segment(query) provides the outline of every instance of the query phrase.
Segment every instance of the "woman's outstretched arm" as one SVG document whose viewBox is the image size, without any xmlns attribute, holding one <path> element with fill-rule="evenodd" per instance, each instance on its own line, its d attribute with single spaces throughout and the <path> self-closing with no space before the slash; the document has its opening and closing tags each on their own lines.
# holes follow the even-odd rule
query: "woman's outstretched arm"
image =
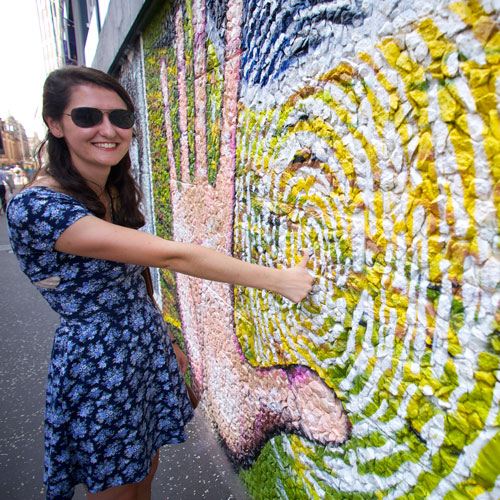
<svg viewBox="0 0 500 500">
<path fill-rule="evenodd" d="M 63 232 L 56 242 L 55 249 L 65 253 L 88 257 L 153 267 L 167 268 L 173 271 L 205 279 L 267 290 L 278 293 L 295 302 L 302 300 L 311 290 L 313 279 L 306 269 L 308 255 L 304 256 L 298 265 L 284 270 L 275 269 L 245 262 L 199 245 L 169 241 L 147 233 L 115 225 L 93 216 L 86 216 L 75 222 Z"/>
</svg>

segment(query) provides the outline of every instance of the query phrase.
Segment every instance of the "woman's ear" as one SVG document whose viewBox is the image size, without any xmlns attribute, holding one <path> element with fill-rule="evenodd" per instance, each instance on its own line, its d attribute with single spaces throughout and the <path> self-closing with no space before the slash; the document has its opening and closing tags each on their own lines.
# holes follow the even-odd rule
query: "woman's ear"
<svg viewBox="0 0 500 500">
<path fill-rule="evenodd" d="M 52 135 L 57 138 L 62 138 L 64 135 L 60 121 L 49 117 L 48 116 L 45 120 L 45 121 Z"/>
</svg>

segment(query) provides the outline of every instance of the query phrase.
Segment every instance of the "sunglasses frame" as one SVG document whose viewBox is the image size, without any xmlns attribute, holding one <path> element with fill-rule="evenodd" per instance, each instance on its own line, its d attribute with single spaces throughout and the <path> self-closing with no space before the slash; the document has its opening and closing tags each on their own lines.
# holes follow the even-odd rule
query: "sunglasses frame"
<svg viewBox="0 0 500 500">
<path fill-rule="evenodd" d="M 101 124 L 104 118 L 104 114 L 107 114 L 112 125 L 125 130 L 133 127 L 135 122 L 135 116 L 132 111 L 125 109 L 117 109 L 107 110 L 90 107 L 78 107 L 72 109 L 70 113 L 62 113 L 65 115 L 70 117 L 75 125 L 81 128 L 91 128 Z M 83 123 L 78 117 L 74 117 L 81 110 L 90 110 L 91 113 L 100 112 L 100 119 L 95 123 L 88 124 L 84 121 Z M 131 120 L 130 126 L 123 126 L 124 124 L 121 118 L 116 118 L 117 112 L 121 117 L 123 112 L 126 116 L 122 119 L 126 120 L 124 121 Z M 118 124 L 116 120 L 118 120 Z"/>
</svg>

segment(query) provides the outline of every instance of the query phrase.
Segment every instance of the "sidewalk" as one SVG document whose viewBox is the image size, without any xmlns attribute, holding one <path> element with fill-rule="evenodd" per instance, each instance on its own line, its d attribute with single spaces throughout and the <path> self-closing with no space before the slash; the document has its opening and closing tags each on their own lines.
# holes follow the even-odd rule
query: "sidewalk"
<svg viewBox="0 0 500 500">
<path fill-rule="evenodd" d="M 0 497 L 11 500 L 43 500 L 43 419 L 46 375 L 51 348 L 52 336 L 58 322 L 57 316 L 21 272 L 9 245 L 5 215 L 0 215 L 0 313 L 1 317 L 0 342 Z M 183 444 L 163 447 L 160 456 L 160 463 L 153 486 L 152 500 L 187 500 L 196 499 L 219 500 L 248 500 L 246 494 L 229 462 L 221 450 L 213 433 L 198 409 L 193 420 L 187 428 L 188 440 Z M 85 500 L 83 487 L 79 486 L 73 500 Z"/>
</svg>

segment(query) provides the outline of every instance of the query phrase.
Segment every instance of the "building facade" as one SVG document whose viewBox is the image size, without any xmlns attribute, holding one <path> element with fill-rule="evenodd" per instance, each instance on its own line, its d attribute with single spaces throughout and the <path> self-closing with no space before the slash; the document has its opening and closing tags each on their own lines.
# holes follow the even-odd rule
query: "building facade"
<svg viewBox="0 0 500 500">
<path fill-rule="evenodd" d="M 17 121 L 11 115 L 5 120 L 0 120 L 0 165 L 16 165 L 23 166 L 31 162 L 31 158 L 30 143 L 23 125 Z"/>
<path fill-rule="evenodd" d="M 88 23 L 97 1 L 89 2 L 82 0 L 37 0 L 37 8 L 46 74 L 57 68 L 69 65 L 85 65 L 85 45 L 89 30 Z"/>
</svg>

